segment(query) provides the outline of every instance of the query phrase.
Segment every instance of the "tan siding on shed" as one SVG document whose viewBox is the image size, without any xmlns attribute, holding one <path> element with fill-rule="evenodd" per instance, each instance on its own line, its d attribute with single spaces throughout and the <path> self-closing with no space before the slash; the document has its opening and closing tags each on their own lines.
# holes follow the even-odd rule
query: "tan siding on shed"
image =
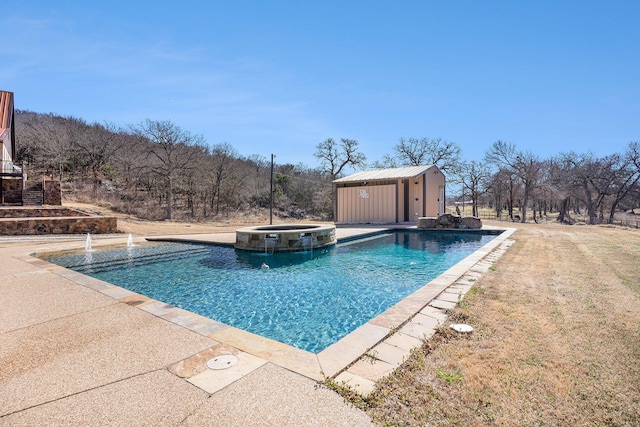
<svg viewBox="0 0 640 427">
<path fill-rule="evenodd" d="M 415 222 L 416 222 L 419 217 L 424 216 L 423 211 L 424 199 L 423 195 L 424 191 L 423 192 L 424 175 L 410 179 L 409 188 L 409 220 Z"/>
<path fill-rule="evenodd" d="M 437 217 L 439 214 L 439 208 L 440 186 L 445 187 L 445 176 L 441 173 L 427 172 L 426 177 L 427 178 L 426 185 L 426 212 L 424 212 L 424 216 L 429 217 Z"/>
<path fill-rule="evenodd" d="M 396 223 L 396 185 L 380 185 L 378 186 L 365 186 L 338 188 L 337 195 L 338 203 L 337 222 L 350 223 L 366 222 L 377 223 Z"/>
</svg>

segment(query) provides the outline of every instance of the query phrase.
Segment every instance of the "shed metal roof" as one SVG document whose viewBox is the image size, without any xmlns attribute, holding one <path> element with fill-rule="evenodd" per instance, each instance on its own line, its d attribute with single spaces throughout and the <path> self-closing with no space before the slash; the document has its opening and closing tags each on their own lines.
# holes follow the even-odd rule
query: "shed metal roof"
<svg viewBox="0 0 640 427">
<path fill-rule="evenodd" d="M 434 165 L 425 165 L 421 166 L 412 166 L 408 167 L 384 169 L 358 172 L 348 176 L 334 180 L 333 183 L 344 183 L 362 181 L 371 181 L 382 180 L 397 179 L 414 178 L 423 174 L 432 168 L 437 167 Z"/>
</svg>

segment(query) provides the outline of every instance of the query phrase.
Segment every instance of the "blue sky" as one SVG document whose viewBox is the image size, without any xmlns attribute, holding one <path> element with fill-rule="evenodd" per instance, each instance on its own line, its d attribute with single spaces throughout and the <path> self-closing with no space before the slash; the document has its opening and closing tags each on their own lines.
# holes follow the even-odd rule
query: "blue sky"
<svg viewBox="0 0 640 427">
<path fill-rule="evenodd" d="M 318 166 L 313 154 L 318 143 L 330 137 L 356 139 L 370 162 L 381 158 L 402 137 L 438 137 L 458 143 L 465 158 L 479 160 L 494 141 L 501 139 L 544 158 L 570 150 L 605 155 L 624 151 L 629 141 L 640 141 L 640 1 L 321 1 L 154 1 L 55 1 L 3 0 L 0 15 L 3 40 L 0 46 L 0 89 L 14 91 L 16 108 L 79 117 L 91 122 L 112 122 L 123 127 L 147 119 L 170 120 L 191 133 L 203 135 L 209 144 L 228 142 L 243 156 L 276 154 L 276 162 Z"/>
</svg>

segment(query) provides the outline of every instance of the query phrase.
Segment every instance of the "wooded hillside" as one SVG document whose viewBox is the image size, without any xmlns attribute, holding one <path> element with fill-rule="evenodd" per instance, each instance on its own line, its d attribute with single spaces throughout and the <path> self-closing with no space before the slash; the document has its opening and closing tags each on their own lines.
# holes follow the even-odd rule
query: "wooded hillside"
<svg viewBox="0 0 640 427">
<path fill-rule="evenodd" d="M 17 161 L 26 162 L 26 171 L 30 177 L 51 176 L 61 181 L 66 196 L 107 204 L 115 209 L 149 219 L 224 219 L 241 213 L 250 214 L 269 208 L 271 188 L 271 160 L 263 156 L 239 154 L 230 143 L 209 145 L 200 135 L 193 135 L 170 121 L 148 120 L 122 129 L 111 124 L 88 123 L 78 118 L 24 111 L 16 111 Z M 356 140 L 344 138 L 319 141 L 314 152 L 319 164 L 316 168 L 300 164 L 275 164 L 273 185 L 274 209 L 280 217 L 332 220 L 332 180 L 345 174 L 347 169 L 396 167 L 436 164 L 447 176 L 447 203 L 451 208 L 456 201 L 471 201 L 473 214 L 477 215 L 480 207 L 493 208 L 498 216 L 526 222 L 555 213 L 558 221 L 572 224 L 578 214 L 592 224 L 612 221 L 616 213 L 640 207 L 640 142 L 629 142 L 625 152 L 600 157 L 590 153 L 563 153 L 544 159 L 529 151 L 519 150 L 514 144 L 498 140 L 489 146 L 483 159 L 463 160 L 461 149 L 456 143 L 438 138 L 402 138 L 381 159 L 368 163 Z"/>
<path fill-rule="evenodd" d="M 16 111 L 17 160 L 25 162 L 28 175 L 32 177 L 43 175 L 59 179 L 67 196 L 110 204 L 115 209 L 147 219 L 207 219 L 228 217 L 235 214 L 269 207 L 271 164 L 270 159 L 255 155 L 241 156 L 229 143 L 207 145 L 202 137 L 190 133 L 171 122 L 147 120 L 140 124 L 124 129 L 108 124 L 87 123 L 77 118 L 23 111 Z M 281 216 L 329 218 L 331 214 L 330 175 L 301 165 L 276 165 L 274 173 L 274 207 Z"/>
</svg>

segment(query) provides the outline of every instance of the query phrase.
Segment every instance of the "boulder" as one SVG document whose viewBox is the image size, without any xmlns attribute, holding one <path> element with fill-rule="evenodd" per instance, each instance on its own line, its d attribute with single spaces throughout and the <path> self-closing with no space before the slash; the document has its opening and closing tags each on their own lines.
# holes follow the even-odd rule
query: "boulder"
<svg viewBox="0 0 640 427">
<path fill-rule="evenodd" d="M 437 217 L 419 217 L 417 223 L 417 228 L 424 229 L 482 229 L 482 223 L 480 219 L 476 217 L 460 217 L 456 215 L 448 214 L 444 214 Z"/>
<path fill-rule="evenodd" d="M 437 219 L 437 224 L 436 228 L 459 228 L 460 221 L 460 217 L 450 214 L 442 214 Z"/>
<path fill-rule="evenodd" d="M 482 227 L 482 223 L 480 219 L 476 217 L 464 217 L 460 219 L 460 227 L 458 228 L 475 229 L 481 229 Z"/>
<path fill-rule="evenodd" d="M 417 223 L 417 227 L 423 229 L 429 229 L 436 228 L 437 222 L 437 218 L 435 217 L 419 217 Z"/>
</svg>

